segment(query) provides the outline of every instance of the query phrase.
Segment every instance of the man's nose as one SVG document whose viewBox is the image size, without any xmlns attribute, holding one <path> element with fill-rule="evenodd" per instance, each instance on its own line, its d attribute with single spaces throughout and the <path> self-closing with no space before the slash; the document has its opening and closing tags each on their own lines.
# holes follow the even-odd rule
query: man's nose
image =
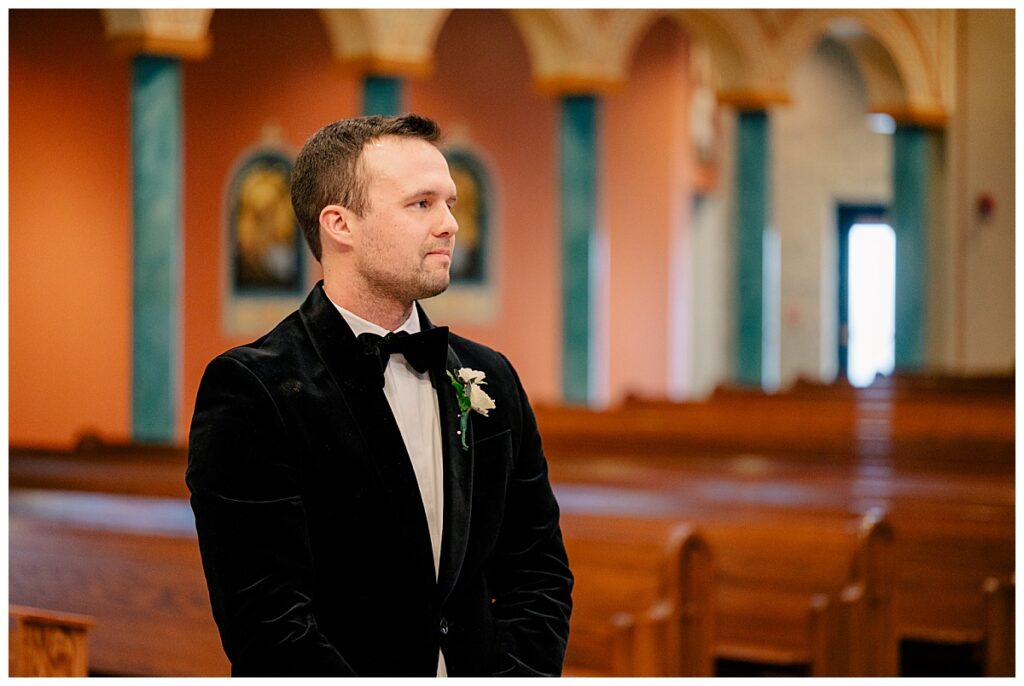
<svg viewBox="0 0 1024 686">
<path fill-rule="evenodd" d="M 459 231 L 459 225 L 451 209 L 446 204 L 443 211 L 445 213 L 439 226 L 437 233 L 442 236 L 453 236 Z"/>
</svg>

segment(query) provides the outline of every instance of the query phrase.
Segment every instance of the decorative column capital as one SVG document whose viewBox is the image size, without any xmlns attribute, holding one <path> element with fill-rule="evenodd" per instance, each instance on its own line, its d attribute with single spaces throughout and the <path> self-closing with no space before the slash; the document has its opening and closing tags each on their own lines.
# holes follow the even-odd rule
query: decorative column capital
<svg viewBox="0 0 1024 686">
<path fill-rule="evenodd" d="M 212 45 L 208 29 L 213 9 L 101 9 L 101 14 L 104 23 L 106 38 L 116 54 L 126 56 L 134 56 L 139 54 L 156 55 L 186 59 L 201 60 L 208 56 Z"/>
<path fill-rule="evenodd" d="M 558 9 L 516 9 L 508 11 L 526 43 L 530 56 L 535 88 L 542 93 L 554 96 L 607 93 L 621 88 L 627 80 L 634 39 L 640 30 L 654 16 L 650 10 L 634 10 L 626 12 L 616 10 Z"/>
<path fill-rule="evenodd" d="M 437 37 L 450 9 L 322 9 L 318 10 L 330 40 L 333 56 L 340 65 L 361 75 L 419 77 L 430 73 L 433 68 L 433 54 Z"/>
<path fill-rule="evenodd" d="M 915 103 L 885 105 L 873 104 L 868 108 L 874 113 L 881 113 L 890 115 L 900 125 L 917 126 L 926 129 L 933 129 L 942 130 L 946 128 L 950 117 L 941 102 L 921 102 Z"/>
<path fill-rule="evenodd" d="M 788 91 L 774 86 L 767 85 L 748 89 L 728 90 L 720 90 L 717 94 L 717 99 L 720 104 L 733 107 L 737 110 L 746 112 L 759 111 L 767 111 L 773 106 L 790 104 L 791 100 Z"/>
</svg>

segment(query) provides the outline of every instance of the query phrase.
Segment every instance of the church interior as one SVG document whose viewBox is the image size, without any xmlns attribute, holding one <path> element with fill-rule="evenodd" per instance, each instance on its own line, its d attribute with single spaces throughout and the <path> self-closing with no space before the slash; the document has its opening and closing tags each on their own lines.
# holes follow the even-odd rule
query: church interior
<svg viewBox="0 0 1024 686">
<path fill-rule="evenodd" d="M 255 340 L 296 308 L 322 275 L 291 215 L 287 179 L 303 141 L 326 123 L 351 116 L 415 112 L 437 119 L 459 197 L 459 234 L 449 291 L 422 303 L 433 321 L 503 352 L 515 366 L 536 413 L 575 585 L 565 676 L 1011 676 L 1015 675 L 1015 10 L 1006 9 L 532 9 L 13 9 L 9 11 L 9 599 L 11 676 L 223 676 L 230 672 L 211 613 L 184 476 L 193 403 L 206 364 L 223 350 Z"/>
</svg>

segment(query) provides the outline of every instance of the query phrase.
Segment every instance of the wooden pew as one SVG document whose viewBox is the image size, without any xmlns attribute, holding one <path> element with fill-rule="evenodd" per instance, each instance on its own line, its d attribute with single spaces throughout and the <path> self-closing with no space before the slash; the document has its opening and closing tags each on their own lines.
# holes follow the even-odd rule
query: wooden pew
<svg viewBox="0 0 1024 686">
<path fill-rule="evenodd" d="M 786 492 L 776 505 L 781 508 L 831 507 L 860 513 L 875 505 L 888 509 L 894 531 L 900 580 L 895 591 L 898 634 L 906 640 L 948 643 L 977 643 L 983 639 L 982 601 L 976 589 L 986 577 L 1012 575 L 1015 538 L 1015 421 L 1012 377 L 965 379 L 915 375 L 881 379 L 870 389 L 856 389 L 841 383 L 831 386 L 803 387 L 773 396 L 745 389 L 719 389 L 706 404 L 635 399 L 620 409 L 595 414 L 575 408 L 537 409 L 554 480 L 616 483 L 665 491 L 665 481 L 690 481 L 689 488 L 671 487 L 674 497 L 693 499 L 735 490 L 746 497 L 756 490 Z M 636 472 L 657 464 L 645 486 Z"/>
<path fill-rule="evenodd" d="M 1015 525 L 1012 508 L 961 506 L 941 501 L 900 503 L 896 531 L 903 540 L 897 551 L 901 572 L 897 595 L 896 617 L 901 636 L 906 639 L 929 642 L 956 644 L 981 644 L 985 637 L 984 599 L 979 591 L 988 576 L 1008 576 L 1014 571 Z"/>
<path fill-rule="evenodd" d="M 16 490 L 10 493 L 10 595 L 19 602 L 54 605 L 96 616 L 92 668 L 97 674 L 153 676 L 212 676 L 227 674 L 228 667 L 212 620 L 187 501 L 79 492 Z M 697 535 L 685 526 L 650 527 L 648 536 L 602 524 L 596 518 L 568 518 L 566 529 L 580 588 L 574 622 L 585 627 L 577 630 L 572 654 L 590 655 L 579 665 L 582 673 L 604 670 L 616 674 L 710 674 L 707 547 Z M 607 578 L 590 574 L 596 568 L 614 575 L 611 587 Z M 628 600 L 615 606 L 612 595 Z M 634 609 L 634 614 L 608 612 Z"/>
<path fill-rule="evenodd" d="M 916 372 L 910 373 L 897 372 L 886 376 L 880 375 L 867 387 L 854 386 L 841 376 L 830 383 L 801 377 L 778 395 L 808 397 L 829 400 L 840 398 L 855 400 L 876 400 L 899 401 L 916 398 L 944 399 L 959 402 L 975 399 L 988 400 L 1012 401 L 1015 394 L 1015 379 L 1013 375 L 972 376 L 956 376 Z M 724 385 L 715 389 L 715 394 L 730 394 L 739 393 L 756 394 L 762 391 Z"/>
<path fill-rule="evenodd" d="M 644 470 L 640 465 L 631 464 L 624 467 L 629 471 L 622 473 L 612 474 L 612 478 L 620 478 L 629 473 L 638 473 L 642 474 Z M 674 503 L 673 508 L 678 508 L 678 502 L 699 502 L 700 499 L 689 497 L 692 495 L 685 495 L 681 498 L 677 498 L 672 495 L 668 500 Z M 671 474 L 673 472 L 655 472 L 654 477 L 654 481 L 664 481 L 667 474 Z M 766 506 L 770 509 L 778 506 L 777 502 L 770 500 L 765 503 L 753 503 L 758 507 Z M 557 461 L 552 461 L 553 477 L 557 476 L 558 467 L 564 464 Z M 734 482 L 724 484 L 726 491 L 730 492 L 734 491 L 737 484 Z M 632 511 L 635 515 L 637 503 L 631 503 Z M 736 509 L 736 504 L 733 503 L 727 507 L 730 509 Z M 640 500 L 648 500 L 648 494 L 644 494 Z M 806 658 L 809 662 L 811 658 Z"/>
<path fill-rule="evenodd" d="M 95 438 L 84 440 L 74 450 L 58 450 L 13 446 L 9 449 L 9 487 L 14 488 L 71 490 L 187 498 L 189 494 L 184 482 L 184 475 L 187 462 L 187 449 L 182 446 L 163 446 L 139 444 L 109 444 Z"/>
<path fill-rule="evenodd" d="M 985 583 L 983 589 L 985 601 L 985 650 L 984 675 L 992 677 L 1015 677 L 1015 577 L 1005 578 L 990 577 Z"/>
<path fill-rule="evenodd" d="M 776 513 L 866 513 L 873 507 L 887 508 L 892 529 L 897 580 L 894 592 L 896 630 L 900 639 L 942 643 L 979 643 L 983 637 L 983 604 L 978 589 L 989 575 L 1007 576 L 1014 572 L 1015 526 L 1015 498 L 1013 482 L 966 475 L 954 481 L 938 474 L 889 475 L 825 465 L 790 464 L 763 456 L 701 457 L 669 459 L 599 455 L 591 459 L 564 459 L 549 454 L 550 474 L 555 485 L 617 489 L 619 499 L 685 507 L 740 511 L 757 508 Z M 677 512 L 701 525 L 699 517 L 683 509 Z M 606 500 L 613 496 L 595 496 L 595 500 Z"/>
<path fill-rule="evenodd" d="M 1002 393 L 942 393 L 926 390 L 895 390 L 888 388 L 855 389 L 839 383 L 835 388 L 821 387 L 811 391 L 805 386 L 793 392 L 768 395 L 757 390 L 720 388 L 707 401 L 692 403 L 633 397 L 620 407 L 598 413 L 578 408 L 539 405 L 535 410 L 546 446 L 558 452 L 581 451 L 632 451 L 672 453 L 681 449 L 715 451 L 746 451 L 785 455 L 804 454 L 819 459 L 826 456 L 855 460 L 889 458 L 913 466 L 933 467 L 939 463 L 966 464 L 976 470 L 983 461 L 995 469 L 1013 469 L 1015 422 L 1013 396 Z"/>
<path fill-rule="evenodd" d="M 742 507 L 748 502 L 767 509 L 791 510 L 826 509 L 863 514 L 875 505 L 888 509 L 894 532 L 899 579 L 895 593 L 897 632 L 902 639 L 944 643 L 979 643 L 984 639 L 983 604 L 977 589 L 986 577 L 1013 574 L 1015 492 L 1012 479 L 985 473 L 970 473 L 923 469 L 867 468 L 862 464 L 800 456 L 716 453 L 632 454 L 623 452 L 566 455 L 548 449 L 552 480 L 564 483 L 612 484 L 661 494 L 654 497 L 726 507 Z M 25 483 L 18 474 L 44 475 L 49 485 L 141 492 L 173 493 L 181 487 L 184 451 L 168 460 L 139 449 L 128 458 L 128 447 L 98 452 L 85 457 L 72 453 L 12 453 L 11 474 L 12 487 Z"/>
<path fill-rule="evenodd" d="M 728 451 L 747 450 L 774 453 L 815 452 L 819 454 L 846 455 L 850 450 L 849 437 L 853 430 L 855 419 L 852 409 L 845 413 L 804 413 L 810 420 L 802 426 L 793 426 L 791 410 L 773 411 L 770 407 L 753 414 L 748 411 L 726 412 L 710 403 L 689 403 L 682 407 L 663 406 L 659 403 L 643 403 L 609 411 L 595 412 L 580 408 L 538 405 L 535 409 L 538 423 L 546 450 L 560 454 L 598 452 L 611 452 L 653 454 L 673 454 L 681 450 Z"/>
<path fill-rule="evenodd" d="M 12 490 L 9 495 L 9 591 L 11 602 L 89 615 L 97 621 L 90 637 L 90 671 L 103 675 L 160 676 L 224 676 L 230 672 L 212 616 L 190 509 L 187 500 L 54 491 Z"/>
<path fill-rule="evenodd" d="M 895 676 L 898 672 L 898 655 L 893 623 L 892 592 L 894 584 L 891 528 L 877 513 L 839 527 L 824 525 L 822 520 L 786 518 L 785 522 L 735 522 L 708 527 L 708 537 L 718 566 L 716 652 L 723 658 L 772 664 L 809 664 L 810 676 Z M 818 594 L 830 602 L 832 614 L 816 627 L 809 617 L 808 607 Z M 826 634 L 825 639 L 815 635 L 815 629 Z"/>
<path fill-rule="evenodd" d="M 87 632 L 95 622 L 89 617 L 12 605 L 9 609 L 9 677 L 88 677 L 88 649 Z"/>
<path fill-rule="evenodd" d="M 575 581 L 570 636 L 566 656 L 566 676 L 711 676 L 713 672 L 711 645 L 711 564 L 707 545 L 693 527 L 680 521 L 628 519 L 562 512 L 561 527 Z"/>
<path fill-rule="evenodd" d="M 887 376 L 877 376 L 872 386 L 905 393 L 928 393 L 946 396 L 955 395 L 964 397 L 981 396 L 1012 398 L 1015 394 L 1015 375 L 1012 371 L 1008 373 L 969 376 L 922 372 L 896 372 Z"/>
<path fill-rule="evenodd" d="M 558 417 L 569 416 L 573 421 L 552 431 L 541 407 L 537 411 L 554 481 L 621 485 L 656 493 L 655 497 L 742 506 L 750 500 L 768 508 L 798 511 L 827 509 L 861 515 L 876 505 L 889 509 L 900 572 L 894 600 L 900 637 L 941 642 L 978 642 L 984 638 L 983 603 L 976 589 L 985 577 L 1013 574 L 1014 518 L 1012 392 L 1007 402 L 1006 381 L 995 384 L 998 392 L 968 391 L 938 397 L 928 385 L 898 381 L 890 388 L 854 389 L 852 400 L 832 403 L 824 392 L 798 403 L 763 403 L 780 399 L 747 392 L 744 400 L 703 410 L 707 425 L 677 427 L 678 416 L 653 411 L 627 416 L 625 412 L 593 413 L 570 408 L 556 408 Z M 120 485 L 117 478 L 95 477 L 95 473 L 119 474 L 112 457 L 84 466 L 89 488 L 138 488 L 133 477 Z M 184 450 L 179 465 L 168 471 L 162 485 L 141 487 L 182 489 L 180 475 L 184 468 Z M 12 452 L 11 481 L 23 483 Z M 962 395 L 981 400 L 964 413 Z"/>
<path fill-rule="evenodd" d="M 563 516 L 593 514 L 628 519 L 637 527 L 645 520 L 671 521 L 680 517 L 697 525 L 709 543 L 714 563 L 714 653 L 717 660 L 769 665 L 814 675 L 829 675 L 838 663 L 855 675 L 896 675 L 897 649 L 892 621 L 892 535 L 888 524 L 879 512 L 863 517 L 824 511 L 804 515 L 779 513 L 754 507 L 728 507 L 722 508 L 608 486 L 592 486 L 556 483 L 555 490 Z M 862 587 L 857 623 L 850 628 L 846 646 L 837 646 L 832 638 L 844 635 L 828 623 L 843 617 L 834 613 L 813 617 L 811 604 L 824 602 L 838 606 L 847 586 Z M 857 645 L 870 645 L 856 664 L 849 656 Z M 840 664 L 832 654 L 845 656 Z"/>
</svg>

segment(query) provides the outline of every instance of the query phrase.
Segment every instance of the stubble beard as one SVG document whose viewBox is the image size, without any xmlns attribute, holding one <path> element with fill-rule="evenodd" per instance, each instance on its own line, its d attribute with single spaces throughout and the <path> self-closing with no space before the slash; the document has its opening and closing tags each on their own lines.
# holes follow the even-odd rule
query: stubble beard
<svg viewBox="0 0 1024 686">
<path fill-rule="evenodd" d="M 369 293 L 373 296 L 406 304 L 438 295 L 444 292 L 450 286 L 450 273 L 448 268 L 431 270 L 426 269 L 421 261 L 419 267 L 411 272 L 397 269 L 386 261 L 386 257 L 379 255 L 373 264 L 365 265 L 363 271 L 364 279 Z"/>
<path fill-rule="evenodd" d="M 411 300 L 418 300 L 433 297 L 442 293 L 446 290 L 450 284 L 450 274 L 448 269 L 444 269 L 432 274 L 424 270 L 420 273 L 414 290 L 409 293 L 412 297 Z"/>
</svg>

